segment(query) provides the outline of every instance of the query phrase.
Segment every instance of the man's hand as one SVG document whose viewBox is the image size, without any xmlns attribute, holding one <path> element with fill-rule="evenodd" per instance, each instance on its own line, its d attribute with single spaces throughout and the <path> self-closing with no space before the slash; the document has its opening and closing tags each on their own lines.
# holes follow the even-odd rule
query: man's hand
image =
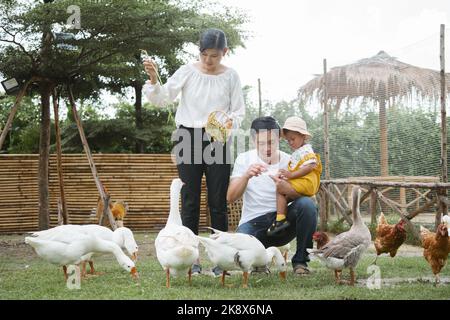
<svg viewBox="0 0 450 320">
<path fill-rule="evenodd" d="M 268 170 L 267 169 L 263 164 L 252 164 L 248 169 L 245 175 L 248 179 L 258 176 L 262 173 Z"/>
</svg>

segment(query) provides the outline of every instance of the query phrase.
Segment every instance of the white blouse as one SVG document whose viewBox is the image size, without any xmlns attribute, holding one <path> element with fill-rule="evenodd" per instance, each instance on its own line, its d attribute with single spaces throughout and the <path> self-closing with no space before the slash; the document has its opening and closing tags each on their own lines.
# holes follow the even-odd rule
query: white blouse
<svg viewBox="0 0 450 320">
<path fill-rule="evenodd" d="M 200 128 L 205 127 L 207 120 L 209 114 L 214 111 L 223 111 L 229 115 L 233 120 L 233 128 L 238 128 L 245 114 L 245 108 L 244 99 L 239 76 L 236 71 L 231 68 L 227 68 L 222 74 L 216 75 L 212 75 L 204 74 L 192 64 L 181 66 L 168 80 L 162 87 L 159 83 L 152 85 L 148 80 L 143 89 L 144 93 L 150 102 L 157 106 L 162 107 L 173 102 L 181 91 L 181 98 L 175 118 L 176 126 L 180 125 L 191 128 Z"/>
</svg>

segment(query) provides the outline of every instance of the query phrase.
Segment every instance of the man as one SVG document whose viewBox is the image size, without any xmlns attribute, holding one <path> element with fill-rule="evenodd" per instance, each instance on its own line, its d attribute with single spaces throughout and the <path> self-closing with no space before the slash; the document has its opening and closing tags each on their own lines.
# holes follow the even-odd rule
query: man
<svg viewBox="0 0 450 320">
<path fill-rule="evenodd" d="M 301 197 L 292 202 L 288 207 L 287 216 L 290 226 L 279 234 L 268 236 L 266 231 L 276 219 L 276 191 L 286 194 L 289 186 L 288 182 L 277 177 L 276 174 L 279 169 L 285 169 L 289 161 L 289 155 L 279 150 L 280 134 L 280 127 L 273 117 L 264 117 L 253 120 L 251 127 L 251 137 L 257 149 L 240 154 L 235 162 L 227 195 L 227 202 L 233 202 L 243 196 L 243 206 L 241 218 L 237 232 L 250 234 L 258 238 L 265 247 L 284 245 L 297 238 L 297 250 L 292 259 L 293 272 L 302 275 L 310 273 L 307 265 L 309 258 L 306 249 L 313 247 L 312 237 L 317 225 L 317 207 L 314 201 L 309 197 Z"/>
</svg>

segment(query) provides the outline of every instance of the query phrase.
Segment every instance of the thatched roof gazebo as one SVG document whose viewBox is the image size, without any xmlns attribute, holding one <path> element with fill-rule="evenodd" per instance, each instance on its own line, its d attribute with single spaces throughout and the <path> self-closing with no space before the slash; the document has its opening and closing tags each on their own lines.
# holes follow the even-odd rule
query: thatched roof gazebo
<svg viewBox="0 0 450 320">
<path fill-rule="evenodd" d="M 351 64 L 332 68 L 326 75 L 320 75 L 307 83 L 299 89 L 299 99 L 308 101 L 315 97 L 322 99 L 338 113 L 342 101 L 350 102 L 361 97 L 370 99 L 379 104 L 380 132 L 381 167 L 381 176 L 389 176 L 388 167 L 387 124 L 386 111 L 386 104 L 389 100 L 393 102 L 411 97 L 415 94 L 423 99 L 430 98 L 439 101 L 441 93 L 441 77 L 439 71 L 417 67 L 400 61 L 381 50 L 377 55 L 370 58 L 363 59 Z M 450 77 L 447 73 L 447 80 L 450 84 Z"/>
</svg>

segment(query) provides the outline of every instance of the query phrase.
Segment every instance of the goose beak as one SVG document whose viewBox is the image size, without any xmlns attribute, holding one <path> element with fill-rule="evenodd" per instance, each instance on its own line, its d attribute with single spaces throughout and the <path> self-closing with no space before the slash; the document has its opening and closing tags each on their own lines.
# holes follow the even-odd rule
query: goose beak
<svg viewBox="0 0 450 320">
<path fill-rule="evenodd" d="M 280 271 L 280 278 L 284 280 L 286 280 L 286 271 L 282 271 L 281 273 Z"/>
<path fill-rule="evenodd" d="M 132 267 L 131 271 L 130 273 L 133 279 L 137 280 L 139 279 L 139 275 L 137 271 L 136 267 Z"/>
<path fill-rule="evenodd" d="M 133 253 L 131 257 L 132 261 L 135 262 L 137 261 L 138 257 L 138 252 L 137 251 Z"/>
</svg>

